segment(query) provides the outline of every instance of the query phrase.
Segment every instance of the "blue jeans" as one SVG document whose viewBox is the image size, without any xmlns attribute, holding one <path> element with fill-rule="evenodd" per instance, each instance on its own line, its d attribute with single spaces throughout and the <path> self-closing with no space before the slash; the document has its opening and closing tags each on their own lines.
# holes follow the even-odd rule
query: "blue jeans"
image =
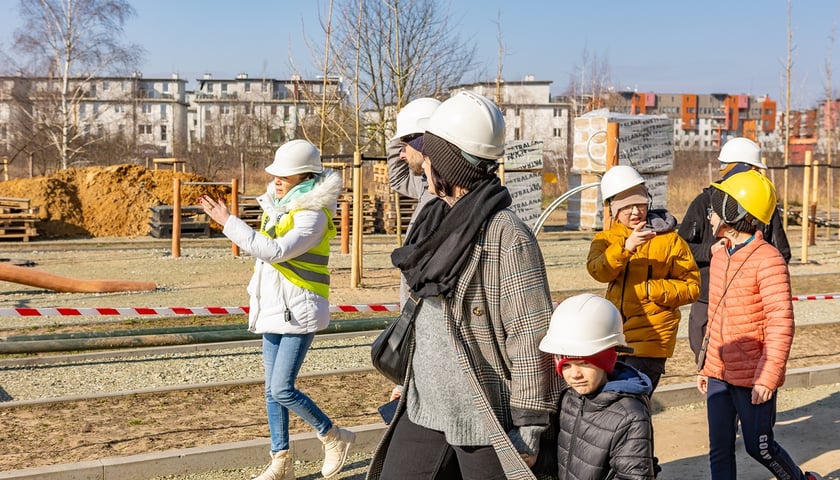
<svg viewBox="0 0 840 480">
<path fill-rule="evenodd" d="M 746 452 L 771 472 L 779 480 L 804 480 L 804 474 L 783 448 L 774 440 L 773 429 L 776 419 L 776 391 L 768 402 L 756 405 L 751 402 L 752 388 L 734 386 L 718 379 L 709 378 L 707 393 L 707 414 L 709 430 L 710 448 L 709 456 L 712 480 L 736 479 L 735 441 L 739 419 Z"/>
<path fill-rule="evenodd" d="M 314 338 L 315 333 L 305 334 L 263 334 L 263 354 L 265 373 L 265 387 L 266 407 L 271 440 L 271 453 L 289 449 L 289 409 L 295 413 L 315 429 L 321 435 L 325 435 L 332 427 L 332 422 L 308 396 L 296 389 L 295 382 L 307 352 Z"/>
</svg>

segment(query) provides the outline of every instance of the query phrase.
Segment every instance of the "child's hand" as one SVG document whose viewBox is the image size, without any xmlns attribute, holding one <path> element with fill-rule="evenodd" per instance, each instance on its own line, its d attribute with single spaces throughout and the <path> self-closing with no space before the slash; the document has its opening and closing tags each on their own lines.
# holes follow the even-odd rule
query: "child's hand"
<svg viewBox="0 0 840 480">
<path fill-rule="evenodd" d="M 631 252 L 635 252 L 636 248 L 646 243 L 656 236 L 656 232 L 650 229 L 645 229 L 646 223 L 642 222 L 634 227 L 630 235 L 625 242 L 625 249 Z"/>
<path fill-rule="evenodd" d="M 697 387 L 699 391 L 705 395 L 707 393 L 708 383 L 708 377 L 703 375 L 698 375 L 697 378 Z"/>
<path fill-rule="evenodd" d="M 773 390 L 758 384 L 753 386 L 751 398 L 752 404 L 756 405 L 764 403 L 772 398 Z"/>
</svg>

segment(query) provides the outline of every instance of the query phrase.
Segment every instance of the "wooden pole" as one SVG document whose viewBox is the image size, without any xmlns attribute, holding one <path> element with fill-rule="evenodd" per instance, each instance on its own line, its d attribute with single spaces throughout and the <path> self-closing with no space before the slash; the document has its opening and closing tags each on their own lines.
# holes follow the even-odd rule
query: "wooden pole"
<svg viewBox="0 0 840 480">
<path fill-rule="evenodd" d="M 400 246 L 402 245 L 402 218 L 400 200 L 400 195 L 397 191 L 393 191 L 393 199 L 395 207 L 394 211 L 396 215 L 395 223 L 396 227 L 396 235 L 397 245 Z"/>
<path fill-rule="evenodd" d="M 819 167 L 817 161 L 812 165 L 813 171 L 813 180 L 811 190 L 811 201 L 809 207 L 809 215 L 815 220 L 810 222 L 809 235 L 809 245 L 816 245 L 816 233 L 817 224 L 816 220 L 818 197 L 818 187 Z"/>
<path fill-rule="evenodd" d="M 808 263 L 808 248 L 809 242 L 808 238 L 809 228 L 809 211 L 808 204 L 810 183 L 811 163 L 811 152 L 806 150 L 805 157 L 804 176 L 803 180 L 802 211 L 802 222 L 801 233 L 802 237 L 801 246 L 801 263 Z"/>
<path fill-rule="evenodd" d="M 505 185 L 505 156 L 502 156 L 498 161 L 499 166 L 497 170 L 501 185 Z"/>
<path fill-rule="evenodd" d="M 246 174 L 244 156 L 244 152 L 240 154 L 240 188 L 242 189 L 240 193 L 244 193 L 246 185 Z"/>
<path fill-rule="evenodd" d="M 349 254 L 350 223 L 350 203 L 344 200 L 341 204 L 341 254 Z"/>
<path fill-rule="evenodd" d="M 361 267 L 362 239 L 362 171 L 361 154 L 357 149 L 354 153 L 353 163 L 353 245 L 351 259 L 350 287 L 355 289 L 359 287 L 361 283 Z"/>
<path fill-rule="evenodd" d="M 173 210 L 171 242 L 172 246 L 172 258 L 180 258 L 180 242 L 181 220 L 181 209 L 180 188 L 181 184 L 180 179 L 176 177 L 173 180 Z"/>
<path fill-rule="evenodd" d="M 607 171 L 614 166 L 618 165 L 619 160 L 618 149 L 619 123 L 611 122 L 607 124 L 606 165 L 606 169 Z M 603 208 L 603 229 L 608 230 L 611 226 L 611 214 L 608 214 L 609 210 L 606 199 L 601 199 L 604 201 Z"/>
<path fill-rule="evenodd" d="M 232 216 L 238 216 L 239 199 L 238 182 L 237 178 L 233 178 L 231 182 L 231 207 L 230 211 Z M 237 244 L 232 242 L 232 255 L 237 258 L 240 254 L 240 249 Z"/>
</svg>

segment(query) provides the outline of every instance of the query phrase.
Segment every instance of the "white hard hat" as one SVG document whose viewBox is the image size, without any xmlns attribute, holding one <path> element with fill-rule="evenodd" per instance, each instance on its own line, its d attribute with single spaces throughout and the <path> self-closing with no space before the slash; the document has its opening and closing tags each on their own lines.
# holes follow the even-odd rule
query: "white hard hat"
<svg viewBox="0 0 840 480">
<path fill-rule="evenodd" d="M 426 131 L 444 139 L 469 154 L 482 159 L 496 160 L 504 156 L 505 130 L 505 122 L 502 114 L 498 107 L 490 100 L 480 95 L 470 91 L 462 91 L 441 103 L 429 120 Z"/>
<path fill-rule="evenodd" d="M 718 159 L 721 163 L 729 164 L 734 163 L 743 163 L 754 166 L 761 169 L 767 169 L 767 165 L 761 161 L 761 153 L 759 145 L 751 140 L 741 137 L 737 137 L 729 140 L 725 143 L 720 152 Z"/>
<path fill-rule="evenodd" d="M 613 347 L 626 347 L 620 350 L 627 351 L 621 316 L 616 307 L 609 301 L 599 296 L 587 293 L 571 297 L 563 301 L 553 312 L 548 332 L 540 342 L 539 350 L 552 354 L 585 357 L 598 353 Z"/>
<path fill-rule="evenodd" d="M 278 177 L 284 177 L 308 172 L 319 173 L 323 170 L 320 153 L 314 145 L 305 140 L 297 139 L 288 142 L 280 146 L 276 151 L 273 163 L 264 169 L 271 175 Z"/>
<path fill-rule="evenodd" d="M 434 98 L 426 97 L 414 100 L 405 105 L 399 112 L 396 118 L 396 131 L 391 140 L 396 140 L 412 134 L 424 133 L 429 119 L 441 103 L 440 101 Z"/>
<path fill-rule="evenodd" d="M 607 200 L 620 193 L 630 189 L 635 186 L 644 184 L 645 180 L 636 170 L 629 166 L 623 165 L 619 165 L 609 168 L 600 181 L 601 192 L 603 200 Z"/>
</svg>

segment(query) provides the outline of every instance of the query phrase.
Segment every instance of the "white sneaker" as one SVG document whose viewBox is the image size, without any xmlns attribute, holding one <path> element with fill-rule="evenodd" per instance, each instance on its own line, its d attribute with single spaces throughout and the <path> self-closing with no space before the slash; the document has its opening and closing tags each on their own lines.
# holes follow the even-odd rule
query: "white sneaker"
<svg viewBox="0 0 840 480">
<path fill-rule="evenodd" d="M 329 478 L 337 474 L 342 468 L 346 460 L 351 444 L 356 440 L 356 434 L 349 430 L 334 426 L 325 436 L 318 435 L 324 446 L 324 461 L 322 469 L 322 474 L 325 478 Z"/>
</svg>

